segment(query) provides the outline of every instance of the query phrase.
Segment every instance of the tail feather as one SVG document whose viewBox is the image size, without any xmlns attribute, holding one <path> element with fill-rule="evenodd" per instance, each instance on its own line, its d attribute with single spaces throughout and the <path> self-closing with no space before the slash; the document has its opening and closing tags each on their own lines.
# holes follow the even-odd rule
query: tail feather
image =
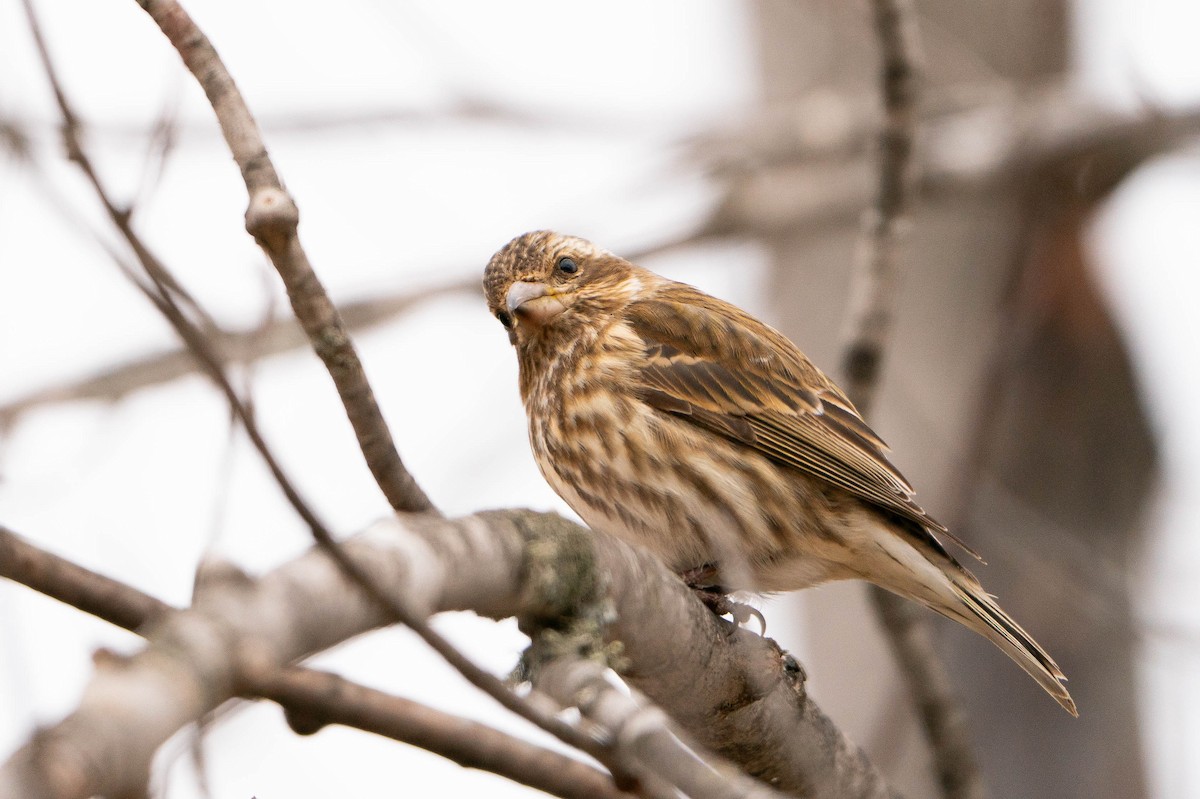
<svg viewBox="0 0 1200 799">
<path fill-rule="evenodd" d="M 901 535 L 890 525 L 884 528 L 864 526 L 865 533 L 852 549 L 860 564 L 866 561 L 870 566 L 870 570 L 859 569 L 859 574 L 886 589 L 920 603 L 986 637 L 1026 672 L 1070 714 L 1078 716 L 1075 704 L 1063 684 L 1067 678 L 1046 651 L 988 595 L 976 578 L 943 549 L 923 544 L 922 540 L 911 535 Z"/>
<path fill-rule="evenodd" d="M 1078 717 L 1076 706 L 1063 684 L 1067 678 L 1048 653 L 975 582 L 971 585 L 962 580 L 950 577 L 949 582 L 953 592 L 978 623 L 967 625 L 989 639 L 1031 676 L 1072 716 Z M 934 608 L 944 613 L 944 609 Z"/>
</svg>

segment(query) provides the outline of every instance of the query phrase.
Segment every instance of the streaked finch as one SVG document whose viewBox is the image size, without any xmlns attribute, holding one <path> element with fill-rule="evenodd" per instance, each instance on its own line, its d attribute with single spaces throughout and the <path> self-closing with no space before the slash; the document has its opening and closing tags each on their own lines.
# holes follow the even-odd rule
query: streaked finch
<svg viewBox="0 0 1200 799">
<path fill-rule="evenodd" d="M 490 310 L 507 329 L 518 356 L 520 385 L 535 460 L 553 489 L 592 527 L 649 550 L 680 574 L 714 573 L 721 591 L 787 592 L 834 580 L 861 578 L 920 603 L 988 638 L 1026 671 L 1071 714 L 1076 712 L 1056 663 L 944 548 L 934 534 L 950 534 L 913 501 L 913 488 L 886 458 L 887 446 L 865 423 L 847 397 L 784 336 L 741 310 L 691 287 L 661 277 L 580 239 L 542 230 L 517 237 L 492 257 L 483 280 Z"/>
</svg>

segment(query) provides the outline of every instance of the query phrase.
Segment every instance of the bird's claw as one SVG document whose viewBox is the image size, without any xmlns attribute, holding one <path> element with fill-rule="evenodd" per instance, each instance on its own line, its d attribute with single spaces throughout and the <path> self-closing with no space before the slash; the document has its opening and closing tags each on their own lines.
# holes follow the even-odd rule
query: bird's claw
<svg viewBox="0 0 1200 799">
<path fill-rule="evenodd" d="M 718 617 L 730 616 L 733 620 L 729 630 L 729 635 L 740 627 L 746 625 L 752 618 L 758 621 L 760 628 L 760 635 L 765 635 L 766 624 L 765 617 L 758 609 L 748 604 L 734 600 L 727 595 L 723 593 L 704 588 L 693 588 L 698 598 L 707 607 Z"/>
</svg>

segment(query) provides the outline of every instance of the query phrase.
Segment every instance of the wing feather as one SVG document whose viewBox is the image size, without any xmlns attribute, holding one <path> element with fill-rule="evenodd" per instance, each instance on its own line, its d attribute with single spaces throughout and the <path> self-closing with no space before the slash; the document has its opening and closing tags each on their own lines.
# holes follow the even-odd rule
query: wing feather
<svg viewBox="0 0 1200 799">
<path fill-rule="evenodd" d="M 913 501 L 914 491 L 906 479 L 886 458 L 887 447 L 861 417 L 848 398 L 785 337 L 735 307 L 682 284 L 669 284 L 627 308 L 624 316 L 632 331 L 645 342 L 645 360 L 640 371 L 641 395 L 648 404 L 754 450 L 780 464 L 811 474 L 918 525 L 921 531 L 912 533 L 943 554 L 944 550 L 931 533 L 947 530 Z"/>
</svg>

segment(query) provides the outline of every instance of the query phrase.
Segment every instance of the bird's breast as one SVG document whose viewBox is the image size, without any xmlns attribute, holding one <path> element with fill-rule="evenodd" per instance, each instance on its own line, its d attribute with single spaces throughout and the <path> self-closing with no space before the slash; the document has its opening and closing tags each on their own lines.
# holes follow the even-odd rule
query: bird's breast
<svg viewBox="0 0 1200 799">
<path fill-rule="evenodd" d="M 762 456 L 673 415 L 655 409 L 641 400 L 637 366 L 640 350 L 632 355 L 618 334 L 615 344 L 583 346 L 578 341 L 522 373 L 531 447 L 539 468 L 554 490 L 592 527 L 651 551 L 676 572 L 711 563 L 746 562 L 740 584 L 747 587 L 758 581 L 754 573 L 811 535 L 804 529 L 809 503 L 819 500 L 807 480 L 779 469 Z"/>
</svg>

